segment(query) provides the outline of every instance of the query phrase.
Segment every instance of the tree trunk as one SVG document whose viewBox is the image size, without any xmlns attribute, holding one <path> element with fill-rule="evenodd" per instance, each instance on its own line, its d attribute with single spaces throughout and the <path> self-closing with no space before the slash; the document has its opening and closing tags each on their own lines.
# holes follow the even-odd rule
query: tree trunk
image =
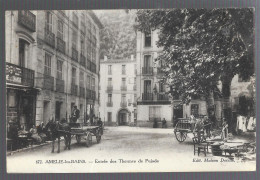
<svg viewBox="0 0 260 180">
<path fill-rule="evenodd" d="M 215 108 L 215 105 L 214 94 L 213 90 L 210 90 L 209 94 L 208 92 L 209 96 L 207 98 L 206 96 L 206 101 L 207 111 L 208 117 L 213 124 L 214 127 L 216 124 Z"/>
</svg>

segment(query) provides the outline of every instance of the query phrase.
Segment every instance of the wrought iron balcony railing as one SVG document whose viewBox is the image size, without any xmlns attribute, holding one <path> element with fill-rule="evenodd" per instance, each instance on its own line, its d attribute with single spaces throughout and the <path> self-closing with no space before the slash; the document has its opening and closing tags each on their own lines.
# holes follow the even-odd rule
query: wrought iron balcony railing
<svg viewBox="0 0 260 180">
<path fill-rule="evenodd" d="M 153 100 L 153 93 L 142 93 L 142 100 Z"/>
<path fill-rule="evenodd" d="M 64 93 L 64 80 L 58 79 L 56 79 L 56 91 L 62 93 Z"/>
<path fill-rule="evenodd" d="M 45 36 L 44 36 L 46 44 L 47 44 L 52 47 L 55 48 L 55 34 L 50 31 L 49 29 L 45 28 Z"/>
<path fill-rule="evenodd" d="M 65 40 L 64 42 L 61 38 L 57 37 L 57 49 L 60 53 L 61 52 L 65 54 L 66 45 Z"/>
<path fill-rule="evenodd" d="M 153 67 L 142 67 L 142 74 L 145 75 L 153 75 Z"/>
<path fill-rule="evenodd" d="M 27 10 L 20 10 L 22 11 L 18 11 L 18 23 L 31 31 L 34 32 L 36 31 L 36 16 L 34 14 Z"/>
<path fill-rule="evenodd" d="M 169 99 L 168 95 L 163 93 L 158 93 L 157 96 L 157 100 L 162 101 L 168 101 Z"/>
</svg>

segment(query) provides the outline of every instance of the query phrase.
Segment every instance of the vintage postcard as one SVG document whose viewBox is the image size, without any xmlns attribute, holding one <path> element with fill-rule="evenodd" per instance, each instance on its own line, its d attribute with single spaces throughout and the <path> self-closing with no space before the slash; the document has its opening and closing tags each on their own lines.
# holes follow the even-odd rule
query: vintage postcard
<svg viewBox="0 0 260 180">
<path fill-rule="evenodd" d="M 255 39 L 255 31 L 254 20 L 255 12 L 253 8 L 217 8 L 213 9 L 180 9 L 92 10 L 31 10 L 5 11 L 6 85 L 6 114 L 7 146 L 6 161 L 8 173 L 83 173 L 116 172 L 170 172 L 227 171 L 256 171 L 256 99 L 254 43 Z"/>
</svg>

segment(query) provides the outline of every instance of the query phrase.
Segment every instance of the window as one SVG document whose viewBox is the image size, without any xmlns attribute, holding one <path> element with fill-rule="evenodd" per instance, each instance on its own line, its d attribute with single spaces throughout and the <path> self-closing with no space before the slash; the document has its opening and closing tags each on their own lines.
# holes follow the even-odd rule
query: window
<svg viewBox="0 0 260 180">
<path fill-rule="evenodd" d="M 91 54 L 91 58 L 92 62 L 95 62 L 96 60 L 96 52 L 95 48 L 92 48 Z"/>
<path fill-rule="evenodd" d="M 151 32 L 147 32 L 144 34 L 145 38 L 145 47 L 151 47 Z"/>
<path fill-rule="evenodd" d="M 61 79 L 62 81 L 62 68 L 63 62 L 59 60 L 57 60 L 57 79 Z"/>
<path fill-rule="evenodd" d="M 144 58 L 144 67 L 147 68 L 152 67 L 151 56 L 152 55 L 145 55 Z"/>
<path fill-rule="evenodd" d="M 76 80 L 76 68 L 72 68 L 72 84 L 75 84 Z"/>
<path fill-rule="evenodd" d="M 77 28 L 78 26 L 78 17 L 74 12 L 73 14 L 73 23 Z"/>
<path fill-rule="evenodd" d="M 194 115 L 196 118 L 199 114 L 199 104 L 191 104 L 191 115 Z"/>
<path fill-rule="evenodd" d="M 126 65 L 122 65 L 122 74 L 125 75 L 126 73 Z"/>
<path fill-rule="evenodd" d="M 156 120 L 159 121 L 161 120 L 161 107 L 159 106 L 150 106 L 149 109 L 149 120 L 152 121 Z"/>
<path fill-rule="evenodd" d="M 145 80 L 144 83 L 144 93 L 151 93 L 151 80 Z"/>
<path fill-rule="evenodd" d="M 60 20 L 58 20 L 58 26 L 57 37 L 63 40 L 63 22 Z"/>
<path fill-rule="evenodd" d="M 108 117 L 108 122 L 112 122 L 112 112 L 109 112 L 107 113 Z"/>
<path fill-rule="evenodd" d="M 45 53 L 45 59 L 44 70 L 44 74 L 49 75 L 51 75 L 51 56 L 49 54 Z"/>
<path fill-rule="evenodd" d="M 90 62 L 91 60 L 91 43 L 88 43 L 87 48 L 87 58 Z"/>
<path fill-rule="evenodd" d="M 159 84 L 159 92 L 165 92 L 165 86 L 161 81 Z"/>
<path fill-rule="evenodd" d="M 112 65 L 108 65 L 108 74 L 111 75 L 112 75 Z"/>
<path fill-rule="evenodd" d="M 72 34 L 73 32 L 72 37 L 72 47 L 75 49 L 77 49 L 77 33 L 74 29 L 73 31 Z"/>
<path fill-rule="evenodd" d="M 122 94 L 121 97 L 121 102 L 126 103 L 126 94 Z"/>
<path fill-rule="evenodd" d="M 122 86 L 126 86 L 126 78 L 122 78 Z"/>
<path fill-rule="evenodd" d="M 90 83 L 91 79 L 89 75 L 87 77 L 87 86 L 90 90 L 91 86 L 91 81 Z"/>
<path fill-rule="evenodd" d="M 95 78 L 92 78 L 92 90 L 95 90 Z"/>
<path fill-rule="evenodd" d="M 85 50 L 85 40 L 84 36 L 81 35 L 80 43 L 81 47 L 80 45 L 81 50 L 81 54 L 85 55 L 84 54 Z"/>
<path fill-rule="evenodd" d="M 108 103 L 112 103 L 112 94 L 108 94 Z"/>
<path fill-rule="evenodd" d="M 46 13 L 45 19 L 46 23 L 45 26 L 46 30 L 52 32 L 52 15 L 48 10 Z"/>
<path fill-rule="evenodd" d="M 82 72 L 80 72 L 79 77 L 79 83 L 81 87 L 84 87 L 84 73 Z"/>
<path fill-rule="evenodd" d="M 112 86 L 112 78 L 108 78 L 108 86 Z"/>
</svg>

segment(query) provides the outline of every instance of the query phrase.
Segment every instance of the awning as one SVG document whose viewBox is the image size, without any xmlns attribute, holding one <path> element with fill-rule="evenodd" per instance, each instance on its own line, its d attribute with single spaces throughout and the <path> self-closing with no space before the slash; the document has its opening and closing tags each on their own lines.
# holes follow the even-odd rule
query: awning
<svg viewBox="0 0 260 180">
<path fill-rule="evenodd" d="M 25 91 L 32 90 L 40 91 L 42 89 L 39 88 L 31 87 L 23 85 L 11 83 L 6 83 L 6 88 L 9 89 L 13 89 Z"/>
</svg>

